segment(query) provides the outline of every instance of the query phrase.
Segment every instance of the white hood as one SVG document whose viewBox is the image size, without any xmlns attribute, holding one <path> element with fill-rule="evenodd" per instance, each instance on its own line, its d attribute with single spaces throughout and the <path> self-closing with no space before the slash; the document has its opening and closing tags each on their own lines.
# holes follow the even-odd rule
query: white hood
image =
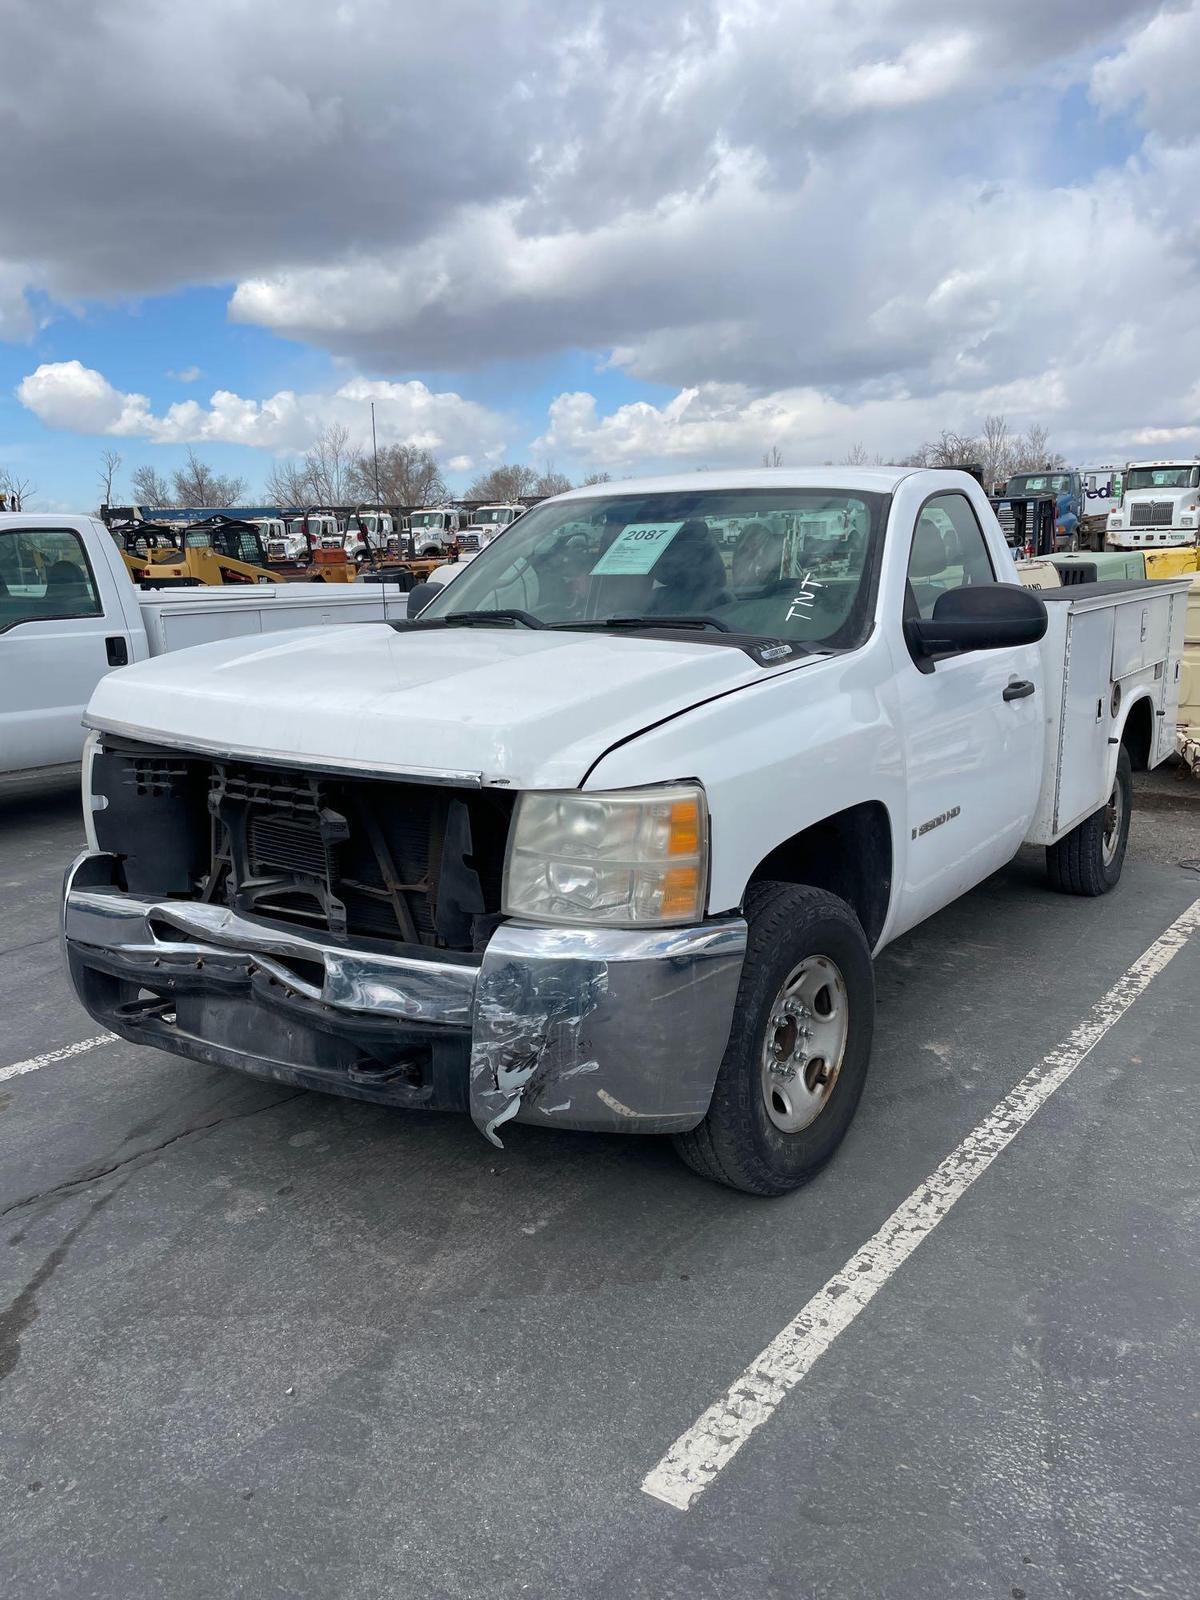
<svg viewBox="0 0 1200 1600">
<path fill-rule="evenodd" d="M 143 661 L 103 677 L 87 710 L 88 725 L 175 747 L 277 759 L 292 764 L 429 776 L 448 776 L 513 788 L 577 787 L 593 762 L 611 746 L 689 706 L 774 675 L 738 649 L 697 642 L 489 627 L 412 631 L 367 623 L 275 634 L 268 641 L 226 640 Z"/>
</svg>

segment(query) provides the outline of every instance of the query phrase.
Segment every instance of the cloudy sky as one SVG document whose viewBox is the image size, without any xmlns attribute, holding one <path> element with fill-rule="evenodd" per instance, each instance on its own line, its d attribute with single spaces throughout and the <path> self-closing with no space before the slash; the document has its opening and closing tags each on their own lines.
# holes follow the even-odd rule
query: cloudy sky
<svg viewBox="0 0 1200 1600">
<path fill-rule="evenodd" d="M 0 165 L 0 466 L 35 482 L 43 506 L 92 506 L 101 450 L 169 472 L 189 445 L 259 489 L 276 456 L 303 449 L 333 419 L 366 438 L 373 398 L 383 437 L 427 444 L 460 486 L 491 461 L 522 458 L 569 473 L 753 463 L 775 445 L 789 465 L 838 458 L 857 441 L 890 458 L 948 425 L 967 432 L 989 412 L 1048 425 L 1054 445 L 1081 464 L 1200 445 L 1200 4 L 1189 0 L 604 0 L 287 0 L 196 0 L 5 0 L 0 98 L 6 157 Z"/>
</svg>

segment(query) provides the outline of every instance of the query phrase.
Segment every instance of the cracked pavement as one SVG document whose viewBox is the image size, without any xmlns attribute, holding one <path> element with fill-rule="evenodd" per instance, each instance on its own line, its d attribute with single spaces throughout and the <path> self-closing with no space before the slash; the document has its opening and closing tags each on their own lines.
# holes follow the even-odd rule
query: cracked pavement
<svg viewBox="0 0 1200 1600">
<path fill-rule="evenodd" d="M 858 1120 L 840 1156 L 810 1188 L 783 1201 L 761 1202 L 699 1182 L 658 1142 L 507 1128 L 504 1152 L 489 1147 L 466 1117 L 409 1114 L 305 1094 L 111 1042 L 0 1085 L 0 1594 L 47 1597 L 294 1600 L 573 1596 L 760 1600 L 1162 1596 L 1195 1594 L 1200 1558 L 1194 1328 L 1200 1320 L 1197 1053 L 1200 948 L 1188 945 L 687 1515 L 642 1495 L 640 1477 L 924 1176 L 1200 892 L 1200 792 L 1158 775 L 1143 780 L 1126 883 L 1108 902 L 1051 897 L 1030 854 L 881 957 L 876 1059 Z M 95 1035 L 65 983 L 54 932 L 60 877 L 80 838 L 73 797 L 0 806 L 0 1067 Z"/>
</svg>

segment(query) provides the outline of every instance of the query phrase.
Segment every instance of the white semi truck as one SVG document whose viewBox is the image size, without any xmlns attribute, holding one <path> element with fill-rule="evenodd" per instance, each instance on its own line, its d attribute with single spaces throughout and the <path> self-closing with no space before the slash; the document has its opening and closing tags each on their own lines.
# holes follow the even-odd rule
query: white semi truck
<svg viewBox="0 0 1200 1600">
<path fill-rule="evenodd" d="M 1112 549 L 1154 549 L 1196 545 L 1200 529 L 1200 460 L 1192 457 L 1129 463 L 1123 471 L 1119 504 L 1108 513 L 1107 542 Z"/>
</svg>

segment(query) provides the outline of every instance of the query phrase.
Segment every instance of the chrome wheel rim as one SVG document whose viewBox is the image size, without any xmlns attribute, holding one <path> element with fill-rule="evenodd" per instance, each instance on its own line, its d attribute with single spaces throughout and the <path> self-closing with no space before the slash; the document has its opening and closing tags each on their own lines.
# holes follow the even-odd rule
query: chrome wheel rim
<svg viewBox="0 0 1200 1600">
<path fill-rule="evenodd" d="M 770 1008 L 761 1055 L 761 1081 L 764 1104 L 771 1123 L 783 1133 L 796 1133 L 812 1124 L 827 1104 L 840 1074 L 848 1037 L 848 1000 L 844 976 L 831 958 L 816 955 L 805 958 L 789 975 Z"/>
<path fill-rule="evenodd" d="M 1113 790 L 1105 807 L 1102 843 L 1102 858 L 1105 866 L 1111 866 L 1115 861 L 1121 838 L 1125 805 L 1122 787 L 1119 780 L 1114 785 Z"/>
</svg>

